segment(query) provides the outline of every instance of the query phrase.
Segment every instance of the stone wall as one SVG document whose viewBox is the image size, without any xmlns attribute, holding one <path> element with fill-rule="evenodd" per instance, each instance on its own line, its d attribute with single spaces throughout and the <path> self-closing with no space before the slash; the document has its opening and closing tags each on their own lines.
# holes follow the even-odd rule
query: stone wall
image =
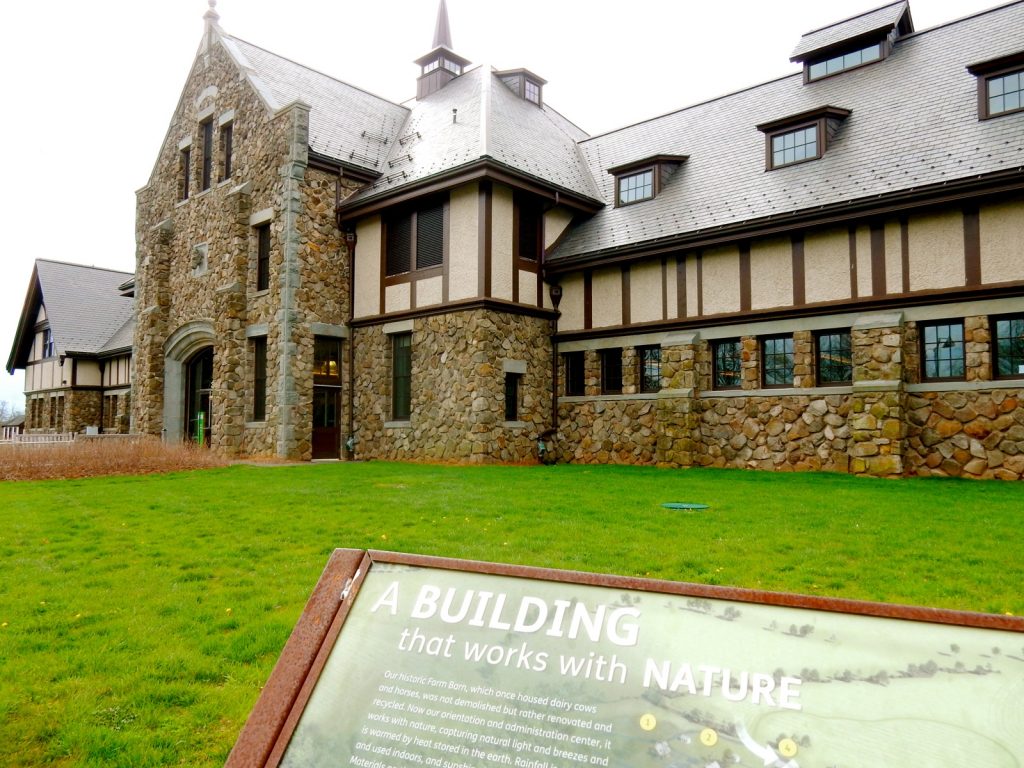
<svg viewBox="0 0 1024 768">
<path fill-rule="evenodd" d="M 409 422 L 391 421 L 391 342 L 382 324 L 355 329 L 355 416 L 356 458 L 477 463 L 503 462 L 526 463 L 537 461 L 537 439 L 551 426 L 550 349 L 547 339 L 551 326 L 546 319 L 485 309 L 475 309 L 417 318 L 413 321 L 411 411 Z M 526 363 L 520 382 L 519 421 L 504 422 L 504 387 L 507 363 Z"/>
</svg>

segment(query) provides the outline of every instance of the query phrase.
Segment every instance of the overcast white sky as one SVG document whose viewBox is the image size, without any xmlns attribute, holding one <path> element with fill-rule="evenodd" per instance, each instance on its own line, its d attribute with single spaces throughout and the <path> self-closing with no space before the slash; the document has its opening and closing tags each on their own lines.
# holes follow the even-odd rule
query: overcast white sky
<svg viewBox="0 0 1024 768">
<path fill-rule="evenodd" d="M 5 172 L 0 191 L 4 235 L 0 252 L 0 359 L 6 365 L 35 258 L 44 258 L 134 271 L 135 190 L 145 185 L 199 42 L 207 0 L 143 0 L 99 3 L 94 0 L 52 0 L 46 3 L 17 0 L 0 9 L 0 60 L 7 115 L 0 123 Z M 796 71 L 787 58 L 801 34 L 884 4 L 885 0 L 727 0 L 700 3 L 683 0 L 515 0 L 448 0 L 454 50 L 472 61 L 504 68 L 526 67 L 547 80 L 545 101 L 593 135 Z M 394 101 L 413 96 L 418 68 L 410 62 L 430 50 L 438 0 L 218 0 L 217 11 L 226 32 Z M 1000 0 L 910 0 L 918 31 L 1002 4 Z M 23 371 L 10 376 L 0 368 L 0 399 L 22 406 Z"/>
</svg>

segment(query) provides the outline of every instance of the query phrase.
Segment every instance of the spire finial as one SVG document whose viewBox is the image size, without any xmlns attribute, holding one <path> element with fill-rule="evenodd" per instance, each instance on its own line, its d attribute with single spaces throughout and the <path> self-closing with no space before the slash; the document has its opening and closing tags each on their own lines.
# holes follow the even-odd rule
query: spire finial
<svg viewBox="0 0 1024 768">
<path fill-rule="evenodd" d="M 216 10 L 217 0 L 208 0 L 209 9 L 204 15 L 205 20 L 215 23 L 219 21 L 220 17 Z"/>
<path fill-rule="evenodd" d="M 447 9 L 445 0 L 440 0 L 438 10 L 433 43 L 433 48 L 444 47 L 452 49 L 451 35 Z"/>
</svg>

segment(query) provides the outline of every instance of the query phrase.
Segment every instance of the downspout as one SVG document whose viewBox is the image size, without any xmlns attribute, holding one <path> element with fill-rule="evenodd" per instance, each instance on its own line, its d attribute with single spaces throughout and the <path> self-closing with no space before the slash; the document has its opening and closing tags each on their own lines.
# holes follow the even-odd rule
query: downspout
<svg viewBox="0 0 1024 768">
<path fill-rule="evenodd" d="M 346 363 L 348 374 L 346 428 L 346 438 L 344 444 L 345 460 L 354 460 L 356 454 L 354 432 L 354 402 L 355 380 L 354 361 L 355 331 L 352 326 L 354 318 L 355 266 L 355 254 L 357 242 L 356 232 L 353 227 L 351 232 L 343 231 L 348 249 L 349 259 L 348 292 L 348 309 L 346 323 L 349 333 L 348 342 L 346 346 Z M 343 176 L 343 169 L 339 168 L 336 186 L 336 210 L 338 214 L 338 225 L 340 229 L 341 180 Z"/>
</svg>

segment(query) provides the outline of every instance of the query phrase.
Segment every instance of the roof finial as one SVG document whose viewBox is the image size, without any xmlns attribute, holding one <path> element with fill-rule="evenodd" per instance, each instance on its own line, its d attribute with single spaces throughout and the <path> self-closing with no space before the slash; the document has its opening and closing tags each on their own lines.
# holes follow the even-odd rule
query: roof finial
<svg viewBox="0 0 1024 768">
<path fill-rule="evenodd" d="M 447 9 L 445 0 L 440 0 L 432 48 L 445 47 L 452 50 L 451 35 Z"/>
<path fill-rule="evenodd" d="M 216 11 L 217 0 L 208 0 L 209 10 L 204 15 L 204 19 L 210 22 L 216 23 L 220 19 L 219 15 Z"/>
</svg>

